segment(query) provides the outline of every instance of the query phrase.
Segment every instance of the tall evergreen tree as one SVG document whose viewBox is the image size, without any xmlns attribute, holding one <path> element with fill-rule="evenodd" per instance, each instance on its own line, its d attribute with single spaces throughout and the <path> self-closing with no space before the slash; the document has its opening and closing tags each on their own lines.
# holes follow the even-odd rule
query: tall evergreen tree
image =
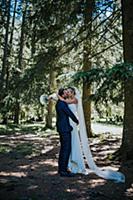
<svg viewBox="0 0 133 200">
<path fill-rule="evenodd" d="M 91 102 L 87 100 L 88 96 L 92 95 L 91 94 L 91 89 L 90 84 L 84 82 L 83 85 L 83 106 L 84 110 L 85 120 L 88 136 L 90 137 L 92 136 L 91 125 Z M 92 17 L 94 9 L 95 3 L 95 1 L 94 0 L 88 1 L 87 0 L 85 1 L 84 16 L 84 24 L 87 28 L 86 33 L 87 31 L 87 35 L 90 35 L 92 30 Z M 84 40 L 83 59 L 83 71 L 89 71 L 90 68 L 91 70 L 92 64 L 91 58 L 90 60 L 89 57 L 91 57 L 91 52 L 92 44 L 91 46 L 92 40 L 90 36 L 89 39 Z"/>
<path fill-rule="evenodd" d="M 5 2 L 5 11 L 6 23 L 4 39 L 3 57 L 2 64 L 1 75 L 0 79 L 0 83 L 1 91 L 2 91 L 0 97 L 2 98 L 0 98 L 2 102 L 3 102 L 3 100 L 7 94 L 6 87 L 6 81 L 8 78 L 8 64 L 9 60 L 7 59 L 9 59 L 8 55 L 9 47 L 9 35 L 10 19 L 10 14 L 11 0 L 9 0 Z M 2 116 L 3 114 L 3 123 L 6 124 L 7 124 L 7 114 L 6 109 L 3 109 Z M 3 103 L 3 107 L 5 106 L 4 103 Z"/>
<path fill-rule="evenodd" d="M 124 127 L 123 131 L 122 150 L 122 156 L 124 161 L 128 160 L 133 159 L 133 78 L 128 79 L 130 80 L 125 81 L 125 89 L 124 96 L 125 94 L 124 103 L 125 106 L 124 111 Z M 125 63 L 130 63 L 132 66 L 133 68 L 133 38 L 132 40 L 133 32 L 133 16 L 132 12 L 133 6 L 133 1 L 131 0 L 129 0 L 125 1 L 123 0 L 121 1 L 122 5 L 122 10 L 123 28 L 123 43 L 124 59 Z"/>
<path fill-rule="evenodd" d="M 26 21 L 27 7 L 27 3 L 28 3 L 27 1 L 23 1 L 22 4 L 22 17 L 21 32 L 19 47 L 18 58 L 18 64 L 17 66 L 19 70 L 20 68 L 20 71 L 23 70 L 23 53 L 24 49 L 25 33 L 25 25 Z M 19 124 L 20 108 L 20 95 L 18 91 L 16 94 L 16 102 L 14 108 L 14 113 L 15 111 L 14 118 L 14 123 Z M 19 74 L 18 72 L 18 77 L 15 78 L 19 79 Z"/>
</svg>

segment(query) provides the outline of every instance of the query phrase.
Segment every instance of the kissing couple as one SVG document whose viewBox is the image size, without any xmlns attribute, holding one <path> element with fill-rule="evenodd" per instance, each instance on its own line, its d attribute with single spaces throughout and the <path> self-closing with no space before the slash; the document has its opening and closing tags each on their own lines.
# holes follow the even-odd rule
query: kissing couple
<svg viewBox="0 0 133 200">
<path fill-rule="evenodd" d="M 57 97 L 56 110 L 57 117 L 56 122 L 57 130 L 59 134 L 60 138 L 60 148 L 58 164 L 58 172 L 61 176 L 68 177 L 72 177 L 76 174 L 79 173 L 87 175 L 88 174 L 92 172 L 101 177 L 102 178 L 116 181 L 117 182 L 125 182 L 125 175 L 120 172 L 109 169 L 104 169 L 100 168 L 95 164 L 90 148 L 88 140 L 85 122 L 83 109 L 82 102 L 82 98 L 77 88 L 71 87 L 67 87 L 69 88 L 61 88 L 58 90 L 58 94 L 56 96 Z M 55 99 L 55 98 L 55 94 L 49 96 L 49 99 Z"/>
</svg>

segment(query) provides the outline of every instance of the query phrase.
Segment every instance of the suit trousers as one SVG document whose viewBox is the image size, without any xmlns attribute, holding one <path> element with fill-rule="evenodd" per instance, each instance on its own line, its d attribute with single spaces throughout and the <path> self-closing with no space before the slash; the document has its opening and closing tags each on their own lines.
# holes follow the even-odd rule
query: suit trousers
<svg viewBox="0 0 133 200">
<path fill-rule="evenodd" d="M 58 166 L 59 166 L 58 170 L 59 174 L 61 172 L 65 172 L 67 171 L 69 158 L 71 151 L 71 132 L 62 132 L 64 133 L 59 133 L 60 137 L 60 145 L 61 143 L 59 155 Z"/>
</svg>

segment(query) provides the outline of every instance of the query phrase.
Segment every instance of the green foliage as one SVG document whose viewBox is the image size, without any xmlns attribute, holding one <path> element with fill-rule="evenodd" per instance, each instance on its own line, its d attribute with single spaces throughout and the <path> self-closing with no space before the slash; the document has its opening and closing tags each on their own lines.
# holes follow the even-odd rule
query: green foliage
<svg viewBox="0 0 133 200">
<path fill-rule="evenodd" d="M 128 79 L 133 79 L 133 65 L 129 63 L 120 63 L 122 64 L 117 64 L 115 65 L 111 68 L 104 68 L 102 69 L 98 67 L 99 68 L 93 68 L 90 70 L 86 72 L 81 72 L 83 71 L 76 73 L 73 77 L 73 81 L 77 83 L 77 82 L 82 81 L 89 84 L 93 86 L 94 90 L 94 94 L 89 97 L 90 98 L 96 102 L 94 103 L 98 103 L 99 101 L 103 101 L 107 103 L 107 102 L 111 100 L 114 103 L 122 102 L 123 100 L 123 94 L 124 86 L 124 82 L 130 80 Z"/>
<path fill-rule="evenodd" d="M 94 12 L 92 17 L 93 29 L 91 33 L 88 32 L 89 23 L 84 26 L 84 14 L 86 5 L 86 1 L 79 0 L 77 1 L 69 1 L 61 0 L 57 1 L 35 0 L 30 1 L 18 1 L 17 3 L 14 28 L 12 25 L 12 21 L 14 12 L 12 8 L 10 19 L 8 38 L 9 42 L 11 38 L 11 33 L 13 34 L 12 41 L 8 43 L 7 65 L 5 69 L 9 68 L 9 72 L 5 76 L 7 79 L 7 87 L 2 90 L 3 95 L 0 102 L 1 106 L 0 111 L 2 115 L 9 117 L 14 115 L 14 111 L 17 106 L 15 102 L 19 102 L 21 109 L 21 116 L 22 114 L 24 119 L 30 112 L 28 110 L 32 111 L 33 116 L 36 112 L 43 114 L 41 111 L 41 107 L 39 104 L 39 98 L 42 93 L 49 94 L 50 92 L 50 73 L 51 69 L 56 71 L 58 81 L 57 86 L 59 87 L 68 83 L 69 81 L 64 78 L 66 72 L 71 73 L 71 71 L 76 71 L 81 69 L 83 64 L 83 56 L 84 52 L 83 50 L 84 40 L 92 38 L 92 61 L 94 65 L 98 63 L 99 67 L 98 71 L 88 72 L 88 76 L 92 77 L 92 80 L 84 76 L 84 72 L 82 75 L 86 81 L 93 82 L 93 75 L 101 85 L 102 76 L 104 73 L 100 68 L 106 63 L 108 66 L 113 57 L 120 57 L 118 53 L 121 53 L 121 48 L 117 49 L 120 45 L 113 48 L 114 49 L 109 49 L 109 55 L 103 52 L 101 52 L 111 44 L 119 40 L 121 32 L 120 28 L 121 26 L 119 18 L 120 11 L 116 12 L 118 7 L 113 8 L 115 1 L 111 0 L 107 1 L 96 1 Z M 0 54 L 0 65 L 3 59 L 3 54 L 2 50 L 4 42 L 6 25 L 5 23 L 6 16 L 2 7 L 0 5 L 0 13 L 2 9 L 2 17 L 0 17 L 0 27 L 3 27 L 0 31 L 0 43 L 1 47 Z M 106 17 L 106 11 L 109 11 L 112 15 Z M 25 21 L 22 20 L 25 13 Z M 13 6 L 15 1 L 11 0 Z M 96 75 L 101 73 L 101 77 Z M 119 22 L 120 26 L 117 25 Z"/>
</svg>

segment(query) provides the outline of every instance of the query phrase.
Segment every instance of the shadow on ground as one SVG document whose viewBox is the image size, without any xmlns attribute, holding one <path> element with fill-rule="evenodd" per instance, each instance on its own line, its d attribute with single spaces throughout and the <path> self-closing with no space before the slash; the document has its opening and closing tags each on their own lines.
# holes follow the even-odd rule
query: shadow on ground
<svg viewBox="0 0 133 200">
<path fill-rule="evenodd" d="M 0 199 L 3 200 L 72 200 L 108 200 L 128 200 L 133 199 L 132 181 L 133 179 L 133 171 L 129 162 L 125 167 L 120 170 L 125 173 L 127 180 L 125 184 L 115 183 L 111 181 L 107 181 L 102 179 L 98 177 L 94 174 L 90 174 L 86 176 L 79 174 L 72 178 L 68 178 L 60 177 L 57 173 L 57 166 L 59 146 L 59 140 L 58 135 L 54 131 L 50 131 L 43 133 L 41 131 L 41 136 L 37 134 L 32 134 L 32 129 L 30 133 L 26 134 L 26 132 L 22 133 L 18 132 L 7 134 L 1 134 L 1 146 L 3 145 L 6 149 L 1 150 L 0 159 Z M 113 147 L 114 140 L 110 138 L 110 142 L 105 141 L 101 144 L 95 141 L 91 142 L 91 146 L 93 154 L 97 163 L 101 166 L 111 165 L 119 167 L 119 163 L 110 161 L 106 159 L 108 157 L 103 154 L 106 154 L 108 149 L 112 147 L 113 151 L 119 146 Z M 107 149 L 107 144 L 111 144 Z"/>
</svg>

